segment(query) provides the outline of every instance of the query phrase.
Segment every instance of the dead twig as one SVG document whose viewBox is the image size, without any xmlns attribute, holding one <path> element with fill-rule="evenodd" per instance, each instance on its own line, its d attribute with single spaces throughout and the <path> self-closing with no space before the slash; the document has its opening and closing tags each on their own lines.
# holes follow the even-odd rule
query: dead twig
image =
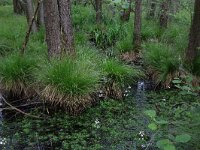
<svg viewBox="0 0 200 150">
<path fill-rule="evenodd" d="M 30 35 L 32 27 L 37 15 L 37 13 L 39 9 L 40 4 L 42 1 L 43 0 L 38 0 L 38 1 L 35 12 L 34 11 L 34 16 L 33 16 L 30 24 L 27 32 L 26 33 L 25 40 L 24 40 L 22 48 L 20 53 L 22 54 L 20 55 L 23 55 L 29 40 Z"/>
</svg>

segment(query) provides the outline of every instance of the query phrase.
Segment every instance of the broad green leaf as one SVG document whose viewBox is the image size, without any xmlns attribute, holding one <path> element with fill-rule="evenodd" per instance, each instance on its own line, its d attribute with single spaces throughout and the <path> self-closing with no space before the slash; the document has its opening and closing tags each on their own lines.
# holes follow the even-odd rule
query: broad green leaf
<svg viewBox="0 0 200 150">
<path fill-rule="evenodd" d="M 166 145 L 170 145 L 172 143 L 168 140 L 170 139 L 163 139 L 161 140 L 160 140 L 156 142 L 156 146 L 161 149 L 165 147 Z"/>
<path fill-rule="evenodd" d="M 176 150 L 175 146 L 172 144 L 168 144 L 164 146 L 163 149 L 166 150 Z"/>
<path fill-rule="evenodd" d="M 148 116 L 152 118 L 155 118 L 156 116 L 156 111 L 154 110 L 146 110 L 144 113 Z"/>
<path fill-rule="evenodd" d="M 176 142 L 186 143 L 191 140 L 191 136 L 187 134 L 180 134 L 182 135 L 177 135 L 175 139 Z"/>
<path fill-rule="evenodd" d="M 148 125 L 148 129 L 149 128 L 152 130 L 157 130 L 157 125 L 154 123 L 152 123 Z"/>
</svg>

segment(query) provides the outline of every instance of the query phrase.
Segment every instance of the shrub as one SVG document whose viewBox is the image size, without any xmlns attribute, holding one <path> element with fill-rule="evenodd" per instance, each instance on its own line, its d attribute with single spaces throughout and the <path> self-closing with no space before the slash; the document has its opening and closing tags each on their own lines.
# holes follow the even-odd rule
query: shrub
<svg viewBox="0 0 200 150">
<path fill-rule="evenodd" d="M 61 61 L 55 60 L 51 63 L 49 63 L 44 67 L 42 72 L 40 72 L 40 80 L 38 80 L 42 83 L 43 89 L 42 96 L 43 96 L 48 100 L 53 103 L 58 104 L 66 109 L 69 113 L 74 114 L 80 113 L 85 107 L 89 106 L 92 100 L 90 96 L 91 93 L 97 88 L 99 79 L 99 73 L 93 65 L 89 61 L 75 60 L 74 60 L 70 58 L 63 58 Z"/>
<path fill-rule="evenodd" d="M 177 72 L 179 68 L 179 55 L 174 53 L 173 48 L 165 44 L 161 43 L 146 43 L 144 46 L 145 49 L 144 54 L 145 63 L 150 66 L 151 69 L 153 69 L 152 71 L 154 72 L 153 77 L 158 83 L 161 82 L 166 84 L 167 86 L 171 82 Z"/>
<path fill-rule="evenodd" d="M 123 95 L 122 95 L 123 93 L 122 92 L 125 85 L 129 85 L 142 76 L 143 76 L 143 74 L 140 70 L 135 68 L 131 66 L 126 65 L 119 61 L 115 59 L 105 59 L 102 65 L 102 71 L 105 77 L 106 77 L 104 82 L 105 86 L 105 90 L 107 94 L 108 97 L 111 97 L 117 99 L 121 99 Z"/>
<path fill-rule="evenodd" d="M 4 58 L 1 58 L 0 67 L 0 80 L 2 88 L 12 92 L 16 94 L 22 94 L 20 93 L 27 94 L 28 94 L 28 89 L 29 89 L 31 84 L 33 83 L 35 79 L 34 77 L 34 73 L 37 67 L 37 65 L 36 60 L 29 56 L 23 56 L 23 57 L 20 55 L 15 53 Z"/>
</svg>

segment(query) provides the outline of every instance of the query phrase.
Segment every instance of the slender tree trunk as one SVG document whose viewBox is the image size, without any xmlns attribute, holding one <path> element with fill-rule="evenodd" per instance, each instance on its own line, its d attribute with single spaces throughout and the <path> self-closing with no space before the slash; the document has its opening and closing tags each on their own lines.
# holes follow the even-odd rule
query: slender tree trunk
<svg viewBox="0 0 200 150">
<path fill-rule="evenodd" d="M 141 31 L 142 21 L 141 23 L 142 17 L 142 0 L 136 0 L 135 3 L 135 13 L 134 28 L 134 32 L 133 41 L 136 52 L 137 51 L 141 48 Z"/>
<path fill-rule="evenodd" d="M 71 14 L 71 4 L 70 0 L 58 0 L 60 11 L 60 19 L 61 23 L 62 31 L 64 35 L 63 38 L 64 42 L 63 43 L 63 47 L 64 49 L 66 54 L 75 55 L 74 43 L 74 39 L 72 23 Z"/>
<path fill-rule="evenodd" d="M 96 23 L 99 24 L 102 22 L 102 0 L 95 0 L 95 4 L 96 18 Z"/>
<path fill-rule="evenodd" d="M 169 0 L 164 0 L 161 4 L 161 8 L 160 23 L 160 27 L 163 28 L 167 28 L 169 16 L 168 17 L 169 4 Z"/>
<path fill-rule="evenodd" d="M 186 51 L 186 61 L 190 63 L 192 63 L 195 58 L 199 55 L 200 41 L 200 0 L 195 0 L 194 11 L 193 19 L 192 22 L 190 30 L 189 38 L 189 42 L 188 47 Z"/>
<path fill-rule="evenodd" d="M 40 4 L 38 12 L 37 21 L 38 27 L 45 25 L 44 24 L 44 9 L 43 0 Z"/>
<path fill-rule="evenodd" d="M 46 35 L 46 40 L 48 48 L 48 53 L 49 57 L 59 57 L 61 54 L 61 28 L 60 23 L 59 10 L 57 0 L 44 0 L 44 12 L 45 18 L 44 16 L 45 21 Z"/>
<path fill-rule="evenodd" d="M 33 1 L 31 0 L 26 0 L 26 11 L 27 21 L 30 26 L 32 19 L 33 15 L 34 17 L 34 12 Z M 37 26 L 36 21 L 34 21 L 32 27 L 31 31 L 32 29 L 32 32 L 37 32 Z"/>
<path fill-rule="evenodd" d="M 24 12 L 23 7 L 20 1 L 21 0 L 13 0 L 13 9 L 14 13 L 18 14 L 22 14 Z"/>
</svg>

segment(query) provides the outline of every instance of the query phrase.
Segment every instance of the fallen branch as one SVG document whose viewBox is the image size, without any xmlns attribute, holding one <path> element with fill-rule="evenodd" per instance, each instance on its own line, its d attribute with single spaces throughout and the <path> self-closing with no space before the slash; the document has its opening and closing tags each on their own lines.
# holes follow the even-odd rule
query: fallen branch
<svg viewBox="0 0 200 150">
<path fill-rule="evenodd" d="M 1 96 L 2 100 L 9 106 L 14 110 L 16 110 L 16 111 L 21 113 L 29 117 L 35 118 L 38 119 L 46 119 L 38 116 L 37 116 L 29 114 L 13 106 L 8 102 L 7 102 L 3 96 Z"/>
</svg>

